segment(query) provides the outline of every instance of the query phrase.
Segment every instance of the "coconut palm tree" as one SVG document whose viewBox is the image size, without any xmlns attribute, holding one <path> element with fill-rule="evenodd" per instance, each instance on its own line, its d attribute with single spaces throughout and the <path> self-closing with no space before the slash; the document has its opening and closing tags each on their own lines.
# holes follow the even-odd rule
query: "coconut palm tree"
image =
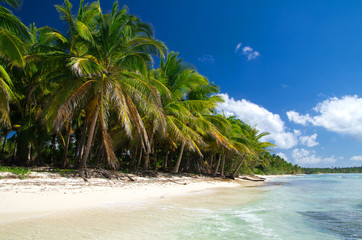
<svg viewBox="0 0 362 240">
<path fill-rule="evenodd" d="M 182 62 L 182 59 L 178 59 L 178 53 L 170 52 L 165 59 L 161 59 L 160 67 L 156 74 L 156 78 L 168 88 L 170 95 L 162 95 L 162 105 L 165 115 L 168 139 L 171 139 L 179 145 L 180 152 L 176 162 L 172 171 L 174 173 L 178 172 L 185 148 L 197 152 L 201 157 L 202 155 L 201 149 L 205 144 L 202 136 L 206 134 L 203 128 L 204 122 L 198 118 L 197 112 L 201 113 L 205 111 L 205 108 L 211 108 L 216 105 L 214 101 L 209 101 L 205 100 L 188 98 L 187 95 L 193 90 L 203 85 L 208 85 L 207 79 L 188 65 Z"/>
<path fill-rule="evenodd" d="M 24 26 L 24 24 L 9 10 L 1 6 L 0 7 L 0 124 L 4 126 L 9 127 L 10 125 L 9 108 L 9 101 L 16 99 L 13 90 L 13 84 L 11 74 L 9 74 L 10 68 L 15 67 L 23 68 L 25 65 L 24 57 L 26 53 L 26 41 L 29 40 L 30 36 L 28 28 Z"/>
<path fill-rule="evenodd" d="M 259 133 L 258 130 L 243 122 L 237 119 L 233 118 L 229 118 L 233 124 L 234 128 L 233 134 L 235 134 L 233 138 L 235 142 L 235 146 L 239 146 L 240 150 L 242 154 L 239 158 L 239 162 L 234 170 L 231 175 L 233 179 L 238 173 L 241 167 L 245 160 L 250 156 L 259 156 L 263 152 L 269 151 L 267 148 L 276 146 L 268 142 L 261 142 L 260 139 L 270 134 L 266 132 Z"/>
<path fill-rule="evenodd" d="M 152 59 L 151 54 L 161 56 L 166 49 L 163 43 L 152 38 L 152 31 L 149 25 L 143 23 L 137 18 L 129 14 L 125 8 L 119 9 L 116 1 L 110 14 L 103 14 L 98 2 L 87 4 L 80 3 L 78 14 L 74 17 L 71 12 L 72 6 L 69 1 L 65 0 L 64 5 L 56 7 L 62 18 L 67 24 L 69 36 L 67 38 L 56 32 L 52 34 L 53 39 L 61 40 L 68 47 L 68 51 L 53 51 L 48 56 L 49 61 L 56 58 L 65 63 L 69 70 L 59 84 L 64 87 L 54 94 L 53 100 L 49 107 L 46 118 L 54 123 L 55 129 L 60 129 L 70 113 L 84 108 L 88 125 L 88 136 L 80 167 L 81 171 L 85 169 L 87 161 L 92 145 L 97 124 L 102 140 L 102 144 L 108 163 L 115 168 L 118 163 L 113 151 L 112 140 L 108 133 L 108 116 L 110 109 L 117 111 L 119 120 L 127 135 L 131 136 L 133 126 L 142 137 L 142 143 L 149 152 L 149 144 L 147 133 L 137 107 L 144 103 L 143 110 L 152 114 L 158 114 L 158 110 L 152 109 L 150 102 L 157 102 L 159 95 L 155 88 L 142 79 L 142 73 L 146 72 Z"/>
</svg>

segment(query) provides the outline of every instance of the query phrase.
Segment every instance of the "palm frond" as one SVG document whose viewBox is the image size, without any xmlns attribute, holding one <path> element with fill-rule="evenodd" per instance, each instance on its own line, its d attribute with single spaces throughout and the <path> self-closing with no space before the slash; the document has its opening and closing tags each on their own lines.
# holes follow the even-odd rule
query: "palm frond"
<svg viewBox="0 0 362 240">
<path fill-rule="evenodd" d="M 0 0 L 1 3 L 5 3 L 9 5 L 14 8 L 20 8 L 20 7 L 22 3 L 22 1 L 20 0 Z"/>
<path fill-rule="evenodd" d="M 0 26 L 5 29 L 12 32 L 13 33 L 19 38 L 25 41 L 26 40 L 30 40 L 30 35 L 29 30 L 16 16 L 15 17 L 11 11 L 1 6 L 0 7 Z"/>
<path fill-rule="evenodd" d="M 0 54 L 7 57 L 13 64 L 17 66 L 22 67 L 25 65 L 24 58 L 24 56 L 26 52 L 26 48 L 25 43 L 21 41 L 18 37 L 8 30 L 1 28 L 0 29 Z"/>
<path fill-rule="evenodd" d="M 75 75 L 81 77 L 86 76 L 90 76 L 101 75 L 105 70 L 103 66 L 94 61 L 94 57 L 90 56 L 86 57 L 82 57 L 84 58 L 76 57 L 72 57 L 70 62 L 69 62 L 68 66 L 70 66 L 72 70 Z"/>
</svg>

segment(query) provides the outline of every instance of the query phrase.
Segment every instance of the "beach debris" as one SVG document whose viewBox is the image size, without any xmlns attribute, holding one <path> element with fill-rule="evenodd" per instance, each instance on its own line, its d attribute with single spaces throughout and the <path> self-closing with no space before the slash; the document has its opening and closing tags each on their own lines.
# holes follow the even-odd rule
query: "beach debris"
<svg viewBox="0 0 362 240">
<path fill-rule="evenodd" d="M 267 179 L 265 178 L 264 178 L 256 176 L 242 176 L 244 177 L 239 177 L 242 179 L 252 181 L 264 181 Z"/>
</svg>

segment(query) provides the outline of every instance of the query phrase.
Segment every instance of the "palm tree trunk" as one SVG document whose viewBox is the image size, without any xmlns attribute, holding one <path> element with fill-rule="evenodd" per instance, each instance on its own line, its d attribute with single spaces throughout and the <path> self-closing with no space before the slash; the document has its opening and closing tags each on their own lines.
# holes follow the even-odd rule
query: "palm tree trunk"
<svg viewBox="0 0 362 240">
<path fill-rule="evenodd" d="M 167 149 L 165 157 L 165 160 L 163 164 L 163 169 L 166 170 L 168 165 L 169 151 L 169 149 Z"/>
<path fill-rule="evenodd" d="M 152 132 L 151 135 L 150 140 L 150 144 L 149 149 L 147 149 L 144 155 L 144 160 L 143 171 L 147 171 L 149 167 L 150 159 L 150 154 L 152 153 L 154 136 L 154 132 Z"/>
<path fill-rule="evenodd" d="M 56 134 L 53 134 L 52 139 L 51 147 L 50 158 L 50 163 L 53 168 L 54 165 L 54 152 L 55 148 Z"/>
<path fill-rule="evenodd" d="M 137 163 L 136 170 L 138 170 L 141 164 L 142 157 L 143 153 L 143 149 L 141 146 L 140 151 L 139 158 Z"/>
<path fill-rule="evenodd" d="M 13 162 L 15 162 L 17 158 L 17 154 L 18 142 L 18 132 L 17 134 L 17 138 L 15 139 L 15 143 L 13 155 Z"/>
<path fill-rule="evenodd" d="M 134 148 L 130 149 L 131 158 L 130 163 L 130 170 L 135 170 L 136 168 L 136 158 L 138 154 L 138 148 Z"/>
<path fill-rule="evenodd" d="M 76 160 L 76 165 L 79 165 L 80 159 L 82 159 L 86 138 L 87 123 L 87 119 L 85 119 L 83 125 L 81 137 L 79 144 L 79 146 L 77 152 L 77 156 L 75 162 Z"/>
<path fill-rule="evenodd" d="M 231 175 L 232 178 L 235 178 L 235 175 L 236 177 L 243 163 L 246 156 L 246 155 L 245 153 L 242 157 L 242 158 L 239 164 L 232 174 Z"/>
<path fill-rule="evenodd" d="M 68 149 L 70 140 L 71 132 L 71 118 L 72 118 L 71 116 L 68 125 L 68 129 L 66 139 L 66 143 L 64 147 L 62 159 L 62 164 L 60 165 L 64 168 L 65 168 L 67 157 Z"/>
<path fill-rule="evenodd" d="M 214 178 L 216 176 L 221 162 L 222 152 L 220 152 L 219 155 L 218 161 L 215 169 L 213 173 Z"/>
<path fill-rule="evenodd" d="M 26 165 L 29 166 L 31 162 L 31 157 L 32 145 L 30 142 L 28 146 L 28 151 Z"/>
<path fill-rule="evenodd" d="M 42 144 L 38 143 L 37 148 L 37 166 L 39 166 L 43 165 L 43 162 L 41 154 L 41 145 Z"/>
<path fill-rule="evenodd" d="M 4 157 L 5 153 L 5 147 L 7 139 L 7 134 L 8 132 L 6 128 L 4 131 L 4 138 L 3 142 L 2 151 L 1 157 L 4 159 L 5 159 L 5 155 Z"/>
<path fill-rule="evenodd" d="M 97 167 L 99 166 L 102 158 L 102 153 L 103 153 L 102 149 L 103 151 L 102 146 L 103 146 L 102 144 L 99 148 L 98 146 L 98 149 L 95 163 Z"/>
<path fill-rule="evenodd" d="M 183 141 L 181 148 L 179 157 L 174 168 L 173 167 L 172 173 L 178 173 L 180 164 L 181 162 L 184 149 L 185 145 L 185 142 Z"/>
<path fill-rule="evenodd" d="M 185 168 L 186 172 L 188 172 L 190 168 L 191 160 L 191 151 L 188 151 L 188 154 L 186 163 L 186 167 Z"/>
<path fill-rule="evenodd" d="M 149 158 L 150 154 L 149 152 L 145 152 L 144 156 L 144 160 L 143 171 L 147 171 L 149 166 L 150 159 Z"/>
<path fill-rule="evenodd" d="M 101 105 L 100 98 L 99 99 L 98 104 L 94 112 L 93 117 L 89 131 L 89 133 L 86 146 L 85 151 L 82 158 L 81 162 L 79 166 L 79 171 L 81 175 L 83 171 L 84 171 L 86 167 L 86 163 L 90 152 L 93 140 L 96 124 L 100 109 L 100 103 Z"/>
<path fill-rule="evenodd" d="M 157 170 L 157 164 L 158 160 L 157 157 L 158 159 L 157 148 L 157 142 L 155 142 L 154 147 L 154 151 L 153 149 L 154 155 L 153 153 L 154 163 L 154 170 L 158 171 Z"/>
<path fill-rule="evenodd" d="M 223 155 L 221 167 L 221 174 L 220 175 L 223 179 L 225 177 L 224 172 L 225 163 L 226 155 L 228 154 L 224 153 Z"/>
</svg>

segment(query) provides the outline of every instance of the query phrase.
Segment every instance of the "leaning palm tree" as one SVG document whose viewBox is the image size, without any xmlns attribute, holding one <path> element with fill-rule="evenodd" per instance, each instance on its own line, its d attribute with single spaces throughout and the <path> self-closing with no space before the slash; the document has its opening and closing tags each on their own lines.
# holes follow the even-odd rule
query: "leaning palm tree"
<svg viewBox="0 0 362 240">
<path fill-rule="evenodd" d="M 179 144 L 180 152 L 172 172 L 177 173 L 179 169 L 185 148 L 197 152 L 201 157 L 202 155 L 201 149 L 205 144 L 202 136 L 206 134 L 203 128 L 203 123 L 197 119 L 199 117 L 193 113 L 198 112 L 203 112 L 205 108 L 209 108 L 215 105 L 213 102 L 207 101 L 188 99 L 187 98 L 188 93 L 199 86 L 209 84 L 206 78 L 198 73 L 188 65 L 182 62 L 182 59 L 178 59 L 178 54 L 172 52 L 168 54 L 167 59 L 161 58 L 160 68 L 157 73 L 156 76 L 168 88 L 170 95 L 162 95 L 162 106 L 165 114 L 168 139 L 171 139 Z"/>
<path fill-rule="evenodd" d="M 112 140 L 108 133 L 108 115 L 111 108 L 115 110 L 126 134 L 132 136 L 132 128 L 136 128 L 142 139 L 143 146 L 149 151 L 149 142 L 144 124 L 137 108 L 138 102 L 142 102 L 150 108 L 144 107 L 150 114 L 154 114 L 152 107 L 146 103 L 157 100 L 159 95 L 152 86 L 142 79 L 142 73 L 146 72 L 148 65 L 152 60 L 151 54 L 161 56 L 166 49 L 163 43 L 152 38 L 152 30 L 149 26 L 139 21 L 139 19 L 129 14 L 125 8 L 119 9 L 116 1 L 110 14 L 103 14 L 98 1 L 88 5 L 81 2 L 77 16 L 73 16 L 71 12 L 72 6 L 69 1 L 65 0 L 65 4 L 56 7 L 62 18 L 67 24 L 68 30 L 68 39 L 58 33 L 51 34 L 54 38 L 62 41 L 68 45 L 68 51 L 55 51 L 48 55 L 49 59 L 57 58 L 64 62 L 70 71 L 65 74 L 65 78 L 61 79 L 60 86 L 65 86 L 66 90 L 60 89 L 54 96 L 47 119 L 51 119 L 57 129 L 61 128 L 65 120 L 69 118 L 70 113 L 84 108 L 88 125 L 88 136 L 85 148 L 79 168 L 81 172 L 85 169 L 94 138 L 97 124 L 102 139 L 102 143 L 108 163 L 115 168 L 118 164 L 117 159 L 113 151 Z"/>
<path fill-rule="evenodd" d="M 206 151 L 211 152 L 211 158 L 213 158 L 215 154 L 219 153 L 219 157 L 212 175 L 216 176 L 221 162 L 221 158 L 224 152 L 233 150 L 237 152 L 231 141 L 227 137 L 227 133 L 231 127 L 230 123 L 224 116 L 215 114 L 214 112 L 216 105 L 224 100 L 216 93 L 219 93 L 219 87 L 212 83 L 207 83 L 207 84 L 198 86 L 198 87 L 190 91 L 187 95 L 187 99 L 195 104 L 197 103 L 205 107 L 193 112 L 193 114 L 205 132 L 207 136 L 204 136 L 204 138 L 207 142 L 207 146 Z M 210 162 L 210 166 L 208 166 L 208 172 L 211 172 L 212 162 Z"/>
<path fill-rule="evenodd" d="M 261 142 L 260 139 L 270 134 L 266 132 L 260 132 L 256 129 L 245 123 L 240 120 L 231 117 L 228 119 L 232 122 L 234 129 L 232 134 L 234 135 L 233 138 L 235 142 L 234 145 L 240 147 L 241 157 L 239 157 L 239 162 L 232 173 L 231 172 L 231 177 L 235 177 L 238 173 L 242 165 L 246 159 L 250 156 L 259 156 L 263 152 L 269 151 L 268 148 L 276 146 L 271 143 L 267 142 Z"/>
</svg>

